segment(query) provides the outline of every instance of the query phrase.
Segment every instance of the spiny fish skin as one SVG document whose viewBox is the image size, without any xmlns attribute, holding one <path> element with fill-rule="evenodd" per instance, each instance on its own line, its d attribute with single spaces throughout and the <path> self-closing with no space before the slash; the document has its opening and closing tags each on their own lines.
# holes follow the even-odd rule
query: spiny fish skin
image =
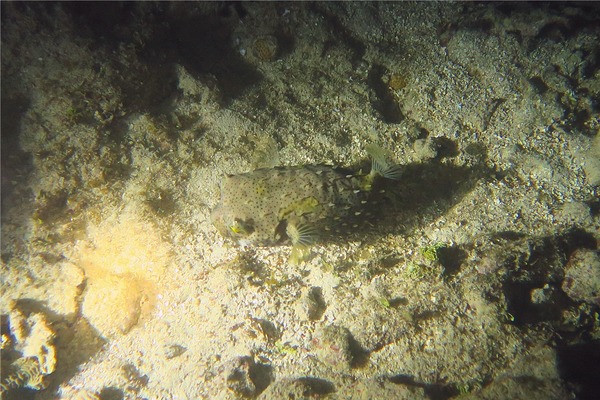
<svg viewBox="0 0 600 400">
<path fill-rule="evenodd" d="M 301 259 L 304 248 L 329 232 L 341 233 L 357 227 L 357 219 L 371 214 L 368 207 L 373 205 L 372 197 L 379 194 L 374 188 L 378 177 L 396 180 L 401 179 L 402 167 L 387 162 L 386 151 L 372 144 L 365 147 L 372 160 L 372 167 L 369 174 L 353 174 L 347 170 L 324 165 L 315 165 L 261 169 L 249 173 L 228 176 L 221 184 L 221 201 L 211 214 L 211 220 L 224 237 L 233 239 L 243 246 L 247 245 L 268 246 L 286 244 L 293 244 L 292 259 Z"/>
<path fill-rule="evenodd" d="M 213 211 L 211 217 L 213 223 L 222 235 L 244 245 L 268 246 L 294 243 L 298 241 L 294 236 L 297 231 L 301 231 L 299 236 L 311 236 L 311 240 L 348 224 L 348 220 L 361 213 L 369 199 L 371 183 L 370 175 L 354 175 L 345 170 L 323 165 L 310 165 L 299 167 L 280 167 L 268 169 L 260 169 L 249 173 L 228 176 L 221 184 L 221 202 Z"/>
</svg>

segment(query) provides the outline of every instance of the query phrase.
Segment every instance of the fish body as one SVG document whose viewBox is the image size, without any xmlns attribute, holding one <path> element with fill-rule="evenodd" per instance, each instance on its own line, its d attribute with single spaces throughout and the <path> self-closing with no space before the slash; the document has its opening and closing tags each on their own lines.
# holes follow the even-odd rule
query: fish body
<svg viewBox="0 0 600 400">
<path fill-rule="evenodd" d="M 223 181 L 221 187 L 221 201 L 211 214 L 211 220 L 220 233 L 242 245 L 269 246 L 291 244 L 295 246 L 308 246 L 327 234 L 339 232 L 344 228 L 350 229 L 357 217 L 368 215 L 374 180 L 378 176 L 397 179 L 399 175 L 398 166 L 389 166 L 380 156 L 373 155 L 373 168 L 370 174 L 355 174 L 348 170 L 325 165 L 313 165 L 259 169 L 248 173 L 227 176 Z"/>
</svg>

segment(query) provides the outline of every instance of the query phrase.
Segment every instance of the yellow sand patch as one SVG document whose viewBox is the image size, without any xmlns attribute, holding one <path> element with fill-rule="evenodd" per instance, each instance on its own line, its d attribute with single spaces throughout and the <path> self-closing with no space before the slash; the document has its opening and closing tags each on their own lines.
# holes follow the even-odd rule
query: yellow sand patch
<svg viewBox="0 0 600 400">
<path fill-rule="evenodd" d="M 108 337 L 126 333 L 145 315 L 152 309 L 158 284 L 170 261 L 170 248 L 162 239 L 154 226 L 133 213 L 125 213 L 105 220 L 99 225 L 89 229 L 89 240 L 78 244 L 78 263 L 86 274 L 87 282 L 82 307 L 82 314 L 103 336 Z"/>
</svg>

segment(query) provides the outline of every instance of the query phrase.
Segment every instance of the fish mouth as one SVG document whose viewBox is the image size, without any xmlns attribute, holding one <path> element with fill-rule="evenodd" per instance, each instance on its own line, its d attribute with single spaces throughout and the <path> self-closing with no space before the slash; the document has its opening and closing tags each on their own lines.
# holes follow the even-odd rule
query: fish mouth
<svg viewBox="0 0 600 400">
<path fill-rule="evenodd" d="M 211 210 L 210 217 L 211 223 L 215 224 L 216 221 L 220 219 L 221 219 L 222 215 L 221 207 L 220 206 L 216 206 L 215 208 Z"/>
<path fill-rule="evenodd" d="M 211 222 L 223 237 L 229 237 L 230 235 L 224 220 L 224 213 L 221 206 L 217 206 L 211 211 L 210 218 Z"/>
</svg>

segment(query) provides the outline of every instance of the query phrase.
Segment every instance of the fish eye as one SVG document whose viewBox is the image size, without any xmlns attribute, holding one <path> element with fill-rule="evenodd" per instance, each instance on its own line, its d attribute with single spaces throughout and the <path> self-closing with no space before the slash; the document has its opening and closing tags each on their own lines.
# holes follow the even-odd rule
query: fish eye
<svg viewBox="0 0 600 400">
<path fill-rule="evenodd" d="M 229 226 L 229 230 L 236 235 L 247 236 L 253 233 L 255 229 L 254 228 L 254 223 L 253 219 L 243 220 L 236 218 L 233 224 Z"/>
</svg>

